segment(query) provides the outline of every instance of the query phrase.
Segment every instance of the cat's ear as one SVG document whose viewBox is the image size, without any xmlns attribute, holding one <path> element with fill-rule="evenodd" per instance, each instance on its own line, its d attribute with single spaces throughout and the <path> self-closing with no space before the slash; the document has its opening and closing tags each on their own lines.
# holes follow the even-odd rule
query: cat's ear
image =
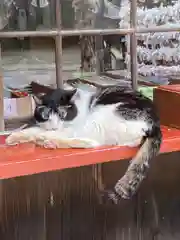
<svg viewBox="0 0 180 240">
<path fill-rule="evenodd" d="M 47 94 L 43 93 L 39 93 L 35 95 L 33 95 L 34 102 L 35 100 L 36 105 L 41 105 L 42 103 L 42 101 L 43 97 Z"/>
</svg>

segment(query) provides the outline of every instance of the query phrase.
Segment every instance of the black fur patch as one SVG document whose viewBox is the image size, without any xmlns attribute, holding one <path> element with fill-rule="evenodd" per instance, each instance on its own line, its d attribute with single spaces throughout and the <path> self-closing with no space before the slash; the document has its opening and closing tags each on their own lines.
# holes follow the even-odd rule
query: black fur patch
<svg viewBox="0 0 180 240">
<path fill-rule="evenodd" d="M 71 100 L 74 95 L 76 92 L 76 90 L 71 90 L 57 89 L 49 93 L 42 97 L 42 105 L 36 107 L 34 117 L 38 122 L 44 122 L 48 120 L 48 117 L 46 113 L 49 111 L 49 115 L 50 113 L 54 113 L 58 114 L 61 119 L 65 121 L 70 121 L 74 119 L 76 117 L 77 113 L 77 108 L 73 102 Z M 63 109 L 64 106 L 64 112 L 66 111 L 67 114 L 66 115 L 62 114 L 61 113 Z M 61 107 L 61 111 L 60 109 L 59 107 Z"/>
<path fill-rule="evenodd" d="M 37 122 L 46 122 L 49 118 L 49 116 L 52 111 L 51 109 L 47 107 L 42 105 L 43 106 L 37 106 L 34 113 L 34 118 L 35 118 Z"/>
<path fill-rule="evenodd" d="M 126 120 L 133 120 L 131 119 L 137 120 L 142 118 L 146 121 L 148 122 L 157 124 L 158 128 L 160 124 L 158 116 L 156 114 L 156 110 L 154 105 L 152 101 L 137 91 L 133 91 L 131 88 L 118 86 L 113 86 L 103 89 L 99 90 L 98 92 L 93 98 L 91 102 L 95 101 L 96 106 L 97 105 L 102 105 L 115 104 L 119 103 L 119 106 L 117 106 L 117 113 Z"/>
</svg>

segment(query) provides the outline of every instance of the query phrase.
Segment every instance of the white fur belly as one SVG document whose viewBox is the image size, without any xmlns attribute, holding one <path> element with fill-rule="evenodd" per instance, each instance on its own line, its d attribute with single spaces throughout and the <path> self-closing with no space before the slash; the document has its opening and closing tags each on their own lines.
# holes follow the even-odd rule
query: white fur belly
<svg viewBox="0 0 180 240">
<path fill-rule="evenodd" d="M 97 108 L 97 110 L 92 113 L 87 119 L 86 123 L 76 130 L 76 137 L 83 137 L 93 139 L 97 141 L 101 145 L 108 145 L 131 146 L 136 146 L 140 144 L 143 136 L 145 136 L 145 132 L 148 130 L 148 126 L 146 122 L 142 120 L 137 121 L 133 120 L 128 121 L 115 114 L 114 115 L 114 111 L 115 106 L 109 105 L 110 106 L 106 106 Z"/>
<path fill-rule="evenodd" d="M 141 120 L 137 121 L 132 121 L 134 120 L 128 121 L 124 121 L 124 123 L 122 119 L 122 122 L 121 122 L 116 130 L 116 134 L 117 144 L 119 145 L 134 146 L 138 146 L 141 142 L 144 135 L 145 137 L 145 133 L 148 128 L 147 123 Z"/>
</svg>

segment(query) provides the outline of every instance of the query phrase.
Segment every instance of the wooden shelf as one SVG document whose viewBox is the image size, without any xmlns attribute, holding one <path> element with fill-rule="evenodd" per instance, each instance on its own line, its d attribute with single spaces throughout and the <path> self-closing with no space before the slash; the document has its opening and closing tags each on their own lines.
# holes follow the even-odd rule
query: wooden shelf
<svg viewBox="0 0 180 240">
<path fill-rule="evenodd" d="M 121 147 L 102 148 L 94 149 L 69 149 L 49 150 L 36 147 L 32 144 L 25 144 L 17 146 L 9 147 L 4 145 L 5 137 L 0 135 L 0 179 L 12 178 L 13 177 L 28 175 L 44 172 L 82 166 L 112 161 L 119 160 L 129 159 L 137 152 L 137 148 Z M 180 130 L 162 127 L 163 135 L 163 143 L 161 149 L 161 153 L 165 153 L 169 152 L 180 151 Z"/>
</svg>

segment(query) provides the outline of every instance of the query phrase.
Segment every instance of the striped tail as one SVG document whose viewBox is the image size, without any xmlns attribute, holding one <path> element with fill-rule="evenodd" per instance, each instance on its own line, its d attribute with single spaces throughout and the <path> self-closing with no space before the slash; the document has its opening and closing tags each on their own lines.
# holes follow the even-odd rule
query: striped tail
<svg viewBox="0 0 180 240">
<path fill-rule="evenodd" d="M 161 129 L 160 131 L 160 126 L 155 126 L 146 136 L 144 141 L 136 155 L 132 160 L 126 172 L 122 178 L 116 183 L 113 191 L 108 191 L 108 196 L 114 203 L 118 203 L 118 202 L 121 198 L 124 199 L 130 199 L 137 191 L 142 181 L 146 178 L 151 160 L 157 155 L 160 149 L 162 138 Z"/>
</svg>

